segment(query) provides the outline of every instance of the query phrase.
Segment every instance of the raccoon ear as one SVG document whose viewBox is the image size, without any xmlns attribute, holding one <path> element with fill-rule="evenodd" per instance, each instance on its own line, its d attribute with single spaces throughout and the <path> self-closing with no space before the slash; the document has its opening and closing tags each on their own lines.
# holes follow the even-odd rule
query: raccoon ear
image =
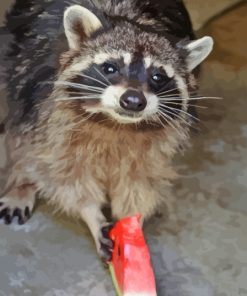
<svg viewBox="0 0 247 296">
<path fill-rule="evenodd" d="M 189 43 L 182 48 L 187 52 L 186 57 L 186 59 L 189 71 L 191 71 L 195 68 L 204 60 L 205 60 L 212 50 L 213 49 L 213 45 L 214 43 L 212 38 L 208 36 L 205 36 L 205 37 Z"/>
<path fill-rule="evenodd" d="M 95 32 L 103 26 L 97 16 L 87 9 L 79 5 L 74 5 L 68 8 L 67 8 L 64 14 L 64 27 L 66 36 L 68 40 L 69 46 L 72 49 L 76 50 L 80 48 L 81 42 L 88 38 Z"/>
</svg>

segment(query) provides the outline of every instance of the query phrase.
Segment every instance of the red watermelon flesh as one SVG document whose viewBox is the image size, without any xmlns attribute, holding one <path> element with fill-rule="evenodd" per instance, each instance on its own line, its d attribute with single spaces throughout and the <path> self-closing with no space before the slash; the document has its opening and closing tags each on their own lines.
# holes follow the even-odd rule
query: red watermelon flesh
<svg viewBox="0 0 247 296">
<path fill-rule="evenodd" d="M 137 215 L 129 218 L 125 218 L 117 222 L 115 226 L 110 233 L 110 237 L 114 242 L 114 247 L 111 265 L 111 270 L 119 296 L 156 296 L 156 288 L 153 270 L 152 271 L 150 256 L 148 248 L 145 242 L 144 236 L 140 224 L 141 216 Z"/>
</svg>

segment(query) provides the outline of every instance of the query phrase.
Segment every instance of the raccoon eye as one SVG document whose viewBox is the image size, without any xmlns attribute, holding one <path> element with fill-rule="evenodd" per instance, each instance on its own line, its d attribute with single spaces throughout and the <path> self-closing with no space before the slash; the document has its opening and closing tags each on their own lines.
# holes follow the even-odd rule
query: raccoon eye
<svg viewBox="0 0 247 296">
<path fill-rule="evenodd" d="M 106 74 L 113 74 L 117 72 L 118 72 L 118 70 L 116 66 L 109 63 L 104 63 L 103 66 L 103 70 L 105 73 Z"/>
<path fill-rule="evenodd" d="M 167 82 L 167 77 L 164 75 L 157 73 L 158 74 L 154 74 L 152 77 L 152 79 L 155 83 L 159 84 L 162 84 L 166 82 Z"/>
</svg>

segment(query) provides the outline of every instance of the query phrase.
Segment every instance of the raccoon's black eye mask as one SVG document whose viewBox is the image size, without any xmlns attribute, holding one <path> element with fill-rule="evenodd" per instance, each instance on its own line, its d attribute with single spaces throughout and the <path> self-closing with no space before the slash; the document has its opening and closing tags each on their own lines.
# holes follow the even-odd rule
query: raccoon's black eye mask
<svg viewBox="0 0 247 296">
<path fill-rule="evenodd" d="M 160 85 L 164 84 L 165 81 L 166 83 L 166 79 L 167 77 L 166 76 L 159 73 L 157 73 L 152 76 L 152 80 L 158 85 Z"/>
<path fill-rule="evenodd" d="M 157 83 L 153 78 L 150 80 L 149 85 L 150 90 L 155 93 L 160 92 L 172 90 L 176 89 L 176 83 L 174 79 L 166 76 L 164 76 L 161 81 Z M 169 92 L 169 94 L 172 94 L 172 92 Z M 154 77 L 156 75 L 155 73 Z"/>
<path fill-rule="evenodd" d="M 147 82 L 153 92 L 164 90 L 175 87 L 175 81 L 171 78 L 169 78 L 163 69 L 153 68 L 149 69 L 145 69 L 143 63 L 141 68 L 141 65 L 136 71 L 134 79 L 137 80 L 142 80 L 138 82 L 141 83 L 145 83 Z M 112 61 L 107 61 L 100 66 L 102 72 L 110 78 L 125 77 L 131 79 L 130 70 L 127 65 L 122 64 L 121 66 L 119 63 Z M 142 76 L 142 79 L 139 79 L 140 76 Z M 139 73 L 139 72 L 143 72 L 144 73 Z M 133 73 L 131 73 L 132 75 L 133 77 Z"/>
<path fill-rule="evenodd" d="M 114 74 L 118 72 L 119 72 L 119 70 L 117 66 L 113 64 L 109 63 L 105 63 L 102 65 L 102 69 L 106 75 Z"/>
<path fill-rule="evenodd" d="M 152 86 L 156 89 L 160 90 L 161 89 L 170 83 L 173 79 L 168 77 L 165 73 L 160 71 L 161 70 L 153 69 L 151 73 L 150 74 L 150 82 Z"/>
<path fill-rule="evenodd" d="M 149 72 L 149 83 L 150 90 L 156 93 L 157 92 L 164 91 L 175 88 L 176 86 L 175 80 L 172 78 L 168 77 L 168 76 L 162 68 L 151 68 Z"/>
</svg>

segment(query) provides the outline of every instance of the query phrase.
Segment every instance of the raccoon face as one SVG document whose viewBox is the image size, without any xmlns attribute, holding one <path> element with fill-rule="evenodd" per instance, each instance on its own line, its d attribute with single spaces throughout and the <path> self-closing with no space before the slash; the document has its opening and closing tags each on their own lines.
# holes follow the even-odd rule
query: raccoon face
<svg viewBox="0 0 247 296">
<path fill-rule="evenodd" d="M 56 83 L 60 96 L 62 95 L 66 101 L 74 101 L 81 105 L 86 112 L 93 114 L 102 113 L 121 123 L 137 123 L 143 121 L 168 122 L 172 120 L 185 120 L 190 96 L 188 86 L 191 76 L 190 72 L 205 59 L 212 49 L 213 42 L 210 37 L 205 37 L 199 40 L 174 48 L 166 38 L 159 37 L 154 34 L 142 31 L 128 22 L 124 22 L 105 32 L 100 21 L 92 12 L 78 5 L 73 5 L 65 11 L 64 20 L 65 33 L 67 37 L 72 56 L 62 70 L 59 79 Z"/>
</svg>

